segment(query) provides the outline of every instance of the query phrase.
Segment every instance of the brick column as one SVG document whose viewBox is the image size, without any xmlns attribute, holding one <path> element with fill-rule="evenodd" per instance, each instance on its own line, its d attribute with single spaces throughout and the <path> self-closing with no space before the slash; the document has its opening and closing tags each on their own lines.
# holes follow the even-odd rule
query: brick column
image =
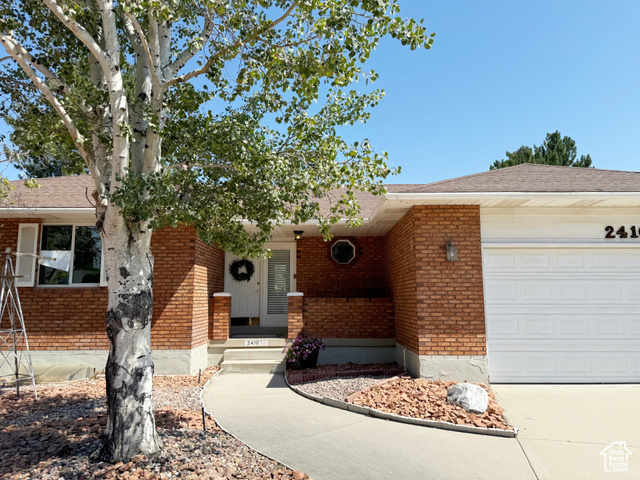
<svg viewBox="0 0 640 480">
<path fill-rule="evenodd" d="M 231 293 L 214 293 L 210 299 L 209 310 L 209 340 L 227 340 L 229 337 L 229 329 L 231 314 Z"/>
<path fill-rule="evenodd" d="M 288 338 L 293 339 L 297 338 L 297 336 L 301 334 L 303 330 L 303 311 L 304 297 L 302 292 L 292 292 L 288 294 Z"/>
</svg>

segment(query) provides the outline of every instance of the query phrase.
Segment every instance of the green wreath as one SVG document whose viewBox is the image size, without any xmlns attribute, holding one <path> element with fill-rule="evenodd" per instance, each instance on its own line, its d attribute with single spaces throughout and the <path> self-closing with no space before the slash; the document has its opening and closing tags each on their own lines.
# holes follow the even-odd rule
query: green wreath
<svg viewBox="0 0 640 480">
<path fill-rule="evenodd" d="M 252 261 L 244 259 L 236 259 L 230 264 L 229 271 L 234 280 L 240 282 L 245 281 L 249 282 L 251 279 L 255 271 L 254 265 Z M 243 266 L 246 271 L 241 273 L 240 270 Z"/>
</svg>

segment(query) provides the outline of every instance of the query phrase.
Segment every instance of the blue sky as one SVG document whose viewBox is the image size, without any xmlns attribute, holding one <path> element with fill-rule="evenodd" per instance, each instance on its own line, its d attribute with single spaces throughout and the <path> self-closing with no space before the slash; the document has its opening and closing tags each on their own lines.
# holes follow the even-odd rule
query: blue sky
<svg viewBox="0 0 640 480">
<path fill-rule="evenodd" d="M 462 1 L 400 0 L 404 15 L 425 19 L 426 28 L 437 33 L 432 50 L 411 51 L 392 40 L 385 40 L 367 65 L 381 74 L 375 86 L 386 89 L 386 98 L 374 109 L 369 123 L 345 130 L 345 136 L 353 140 L 367 137 L 377 149 L 388 151 L 393 165 L 402 166 L 402 174 L 389 179 L 390 183 L 423 183 L 485 171 L 493 161 L 523 145 L 541 144 L 547 132 L 558 130 L 576 140 L 579 154 L 590 154 L 597 168 L 640 171 L 640 2 L 632 0 L 598 1 Z M 6 170 L 5 174 L 16 179 L 16 173 Z"/>
<path fill-rule="evenodd" d="M 388 151 L 394 164 L 402 166 L 402 173 L 391 183 L 424 183 L 484 171 L 495 160 L 523 145 L 541 144 L 548 132 L 558 130 L 576 140 L 579 155 L 590 153 L 596 168 L 640 171 L 640 1 L 458 1 L 401 1 L 405 14 L 424 19 L 427 27 L 436 33 L 434 46 L 428 51 L 413 52 L 400 48 L 393 42 L 384 42 L 371 63 L 380 74 L 378 85 L 385 88 L 387 96 L 374 111 L 370 123 L 359 129 L 359 134 L 368 136 L 375 145 Z"/>
</svg>

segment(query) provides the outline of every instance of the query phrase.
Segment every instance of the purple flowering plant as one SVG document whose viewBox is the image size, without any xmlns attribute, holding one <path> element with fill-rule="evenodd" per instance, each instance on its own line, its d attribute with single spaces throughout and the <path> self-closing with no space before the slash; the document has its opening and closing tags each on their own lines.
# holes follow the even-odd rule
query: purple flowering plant
<svg viewBox="0 0 640 480">
<path fill-rule="evenodd" d="M 305 360 L 325 349 L 325 342 L 320 338 L 309 336 L 300 335 L 290 343 L 285 345 L 283 349 L 283 353 L 286 353 L 286 362 L 290 364 L 300 363 L 300 360 Z"/>
</svg>

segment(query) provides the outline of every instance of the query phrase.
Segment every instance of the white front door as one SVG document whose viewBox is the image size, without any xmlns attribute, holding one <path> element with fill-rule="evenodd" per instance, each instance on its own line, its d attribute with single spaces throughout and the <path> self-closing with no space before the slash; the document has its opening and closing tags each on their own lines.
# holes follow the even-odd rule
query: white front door
<svg viewBox="0 0 640 480">
<path fill-rule="evenodd" d="M 599 248 L 572 247 L 558 248 L 485 248 L 483 255 L 488 356 L 491 382 L 548 383 L 595 383 L 640 382 L 640 249 L 619 247 Z"/>
<path fill-rule="evenodd" d="M 236 260 L 241 260 L 241 258 L 228 252 L 225 255 L 225 291 L 232 294 L 231 317 L 260 317 L 260 303 L 261 273 L 262 261 L 258 259 L 251 259 L 255 270 L 249 281 L 238 281 L 233 278 L 230 272 L 231 264 Z M 240 273 L 246 273 L 244 267 Z"/>
<path fill-rule="evenodd" d="M 225 291 L 232 294 L 232 317 L 260 317 L 260 326 L 271 327 L 286 327 L 288 322 L 288 293 L 296 290 L 296 244 L 291 242 L 274 242 L 266 245 L 272 252 L 272 256 L 267 259 L 258 259 L 252 260 L 255 270 L 254 274 L 249 282 L 244 281 L 239 282 L 232 277 L 229 271 L 232 262 L 240 258 L 230 253 L 225 253 Z"/>
<path fill-rule="evenodd" d="M 271 243 L 266 246 L 271 250 L 272 254 L 270 258 L 263 260 L 262 277 L 264 288 L 262 293 L 261 308 L 261 326 L 274 327 L 286 327 L 288 323 L 288 293 L 296 290 L 295 280 L 296 262 L 296 243 Z"/>
</svg>

